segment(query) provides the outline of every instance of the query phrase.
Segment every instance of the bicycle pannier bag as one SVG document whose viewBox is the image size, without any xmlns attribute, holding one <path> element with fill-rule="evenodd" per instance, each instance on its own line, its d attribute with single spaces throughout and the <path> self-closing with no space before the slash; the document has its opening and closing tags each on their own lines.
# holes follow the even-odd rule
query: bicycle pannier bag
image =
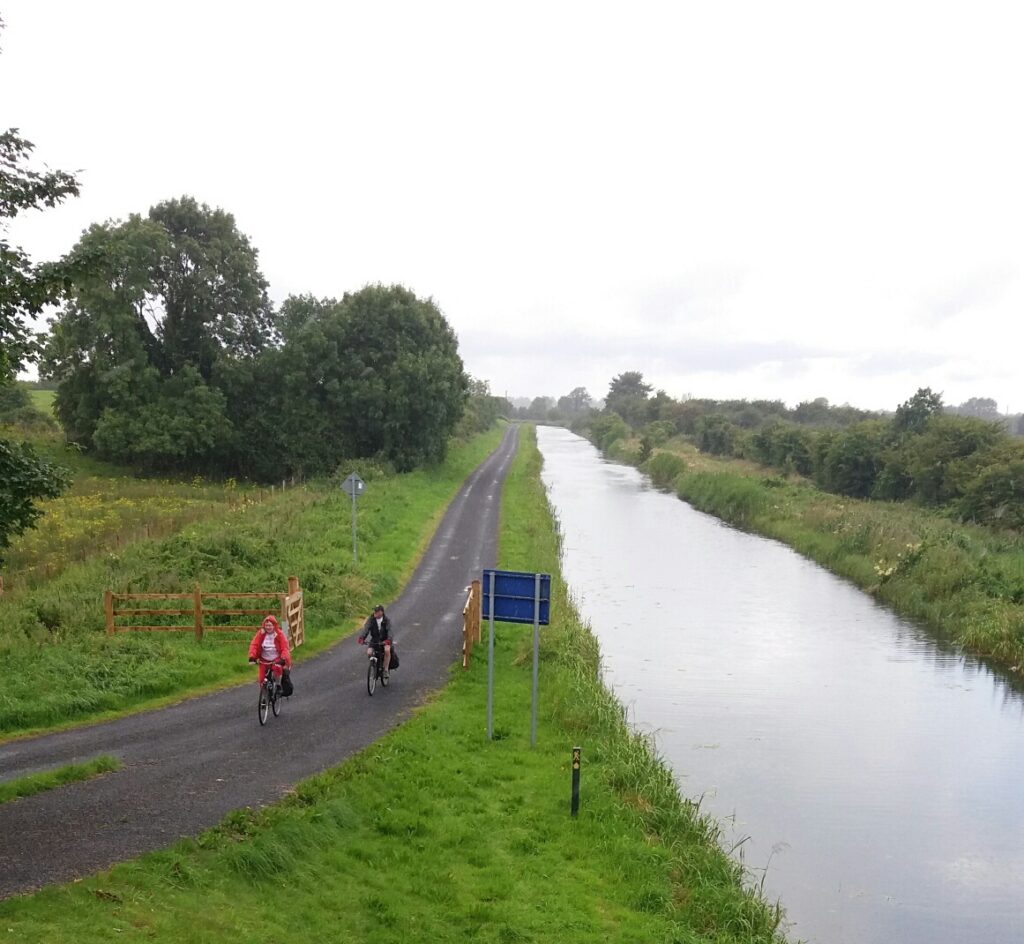
<svg viewBox="0 0 1024 944">
<path fill-rule="evenodd" d="M 294 688 L 289 669 L 285 668 L 282 672 L 281 682 L 282 684 L 282 692 L 284 696 L 288 697 L 293 694 Z"/>
<path fill-rule="evenodd" d="M 390 669 L 394 669 L 398 667 L 399 663 L 398 655 L 394 643 L 392 643 L 391 648 L 391 653 L 389 667 Z"/>
</svg>

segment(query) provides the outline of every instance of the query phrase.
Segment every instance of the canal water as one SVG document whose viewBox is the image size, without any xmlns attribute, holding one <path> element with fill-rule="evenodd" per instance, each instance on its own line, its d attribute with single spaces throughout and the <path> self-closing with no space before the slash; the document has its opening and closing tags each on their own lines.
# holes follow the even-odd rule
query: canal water
<svg viewBox="0 0 1024 944">
<path fill-rule="evenodd" d="M 658 751 L 673 770 L 682 792 L 723 824 L 725 846 L 786 910 L 788 939 L 824 944 L 1012 944 L 1024 941 L 1024 697 L 1005 678 L 935 642 L 924 630 L 898 618 L 862 592 L 779 543 L 741 532 L 656 489 L 635 469 L 605 461 L 591 444 L 561 428 L 539 427 L 544 482 L 564 536 L 563 573 L 570 591 L 600 641 L 605 675 L 637 729 L 653 733 Z"/>
</svg>

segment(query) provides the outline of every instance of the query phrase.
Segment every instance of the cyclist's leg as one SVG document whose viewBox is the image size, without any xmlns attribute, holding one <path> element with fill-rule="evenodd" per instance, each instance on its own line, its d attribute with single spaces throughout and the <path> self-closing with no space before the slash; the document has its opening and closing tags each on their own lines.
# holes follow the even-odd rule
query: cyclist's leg
<svg viewBox="0 0 1024 944">
<path fill-rule="evenodd" d="M 390 640 L 386 640 L 384 644 L 383 666 L 385 672 L 389 672 L 391 656 L 391 649 Z"/>
<path fill-rule="evenodd" d="M 266 671 L 267 667 L 266 664 L 261 661 L 257 662 L 258 668 L 258 683 L 261 687 L 266 677 Z"/>
</svg>

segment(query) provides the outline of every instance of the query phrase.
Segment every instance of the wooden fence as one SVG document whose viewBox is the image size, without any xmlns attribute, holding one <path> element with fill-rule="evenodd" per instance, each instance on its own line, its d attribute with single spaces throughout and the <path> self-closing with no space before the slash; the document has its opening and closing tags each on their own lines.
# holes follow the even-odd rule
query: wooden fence
<svg viewBox="0 0 1024 944">
<path fill-rule="evenodd" d="M 128 631 L 192 631 L 200 642 L 205 632 L 229 632 L 246 631 L 254 633 L 266 615 L 275 612 L 293 648 L 304 643 L 304 608 L 303 593 L 297 577 L 290 576 L 287 592 L 203 592 L 198 582 L 191 593 L 115 593 L 109 590 L 104 591 L 104 608 L 107 635 Z M 118 623 L 118 619 L 148 617 L 178 618 L 191 615 L 192 621 L 190 625 Z M 120 607 L 118 603 L 138 601 L 181 601 L 190 600 L 190 606 Z M 252 617 L 256 622 L 207 622 L 211 618 Z M 236 605 L 218 608 L 209 606 L 206 601 L 237 601 Z M 277 605 L 252 606 L 258 600 L 275 601 Z"/>
<path fill-rule="evenodd" d="M 463 669 L 469 668 L 472 646 L 480 642 L 481 622 L 481 585 L 479 580 L 473 580 L 468 590 L 468 595 L 463 612 L 464 621 L 463 632 Z"/>
</svg>

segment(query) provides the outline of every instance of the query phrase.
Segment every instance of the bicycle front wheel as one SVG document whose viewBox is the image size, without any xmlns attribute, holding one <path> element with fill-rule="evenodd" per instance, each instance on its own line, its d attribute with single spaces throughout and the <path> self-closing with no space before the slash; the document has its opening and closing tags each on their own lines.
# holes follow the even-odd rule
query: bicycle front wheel
<svg viewBox="0 0 1024 944">
<path fill-rule="evenodd" d="M 377 666 L 376 659 L 371 658 L 368 663 L 367 680 L 367 689 L 370 696 L 374 695 L 375 685 L 376 687 Z"/>
<path fill-rule="evenodd" d="M 258 702 L 258 712 L 259 722 L 261 726 L 266 724 L 269 715 L 270 703 L 269 695 L 267 689 L 266 683 L 260 684 Z"/>
</svg>

